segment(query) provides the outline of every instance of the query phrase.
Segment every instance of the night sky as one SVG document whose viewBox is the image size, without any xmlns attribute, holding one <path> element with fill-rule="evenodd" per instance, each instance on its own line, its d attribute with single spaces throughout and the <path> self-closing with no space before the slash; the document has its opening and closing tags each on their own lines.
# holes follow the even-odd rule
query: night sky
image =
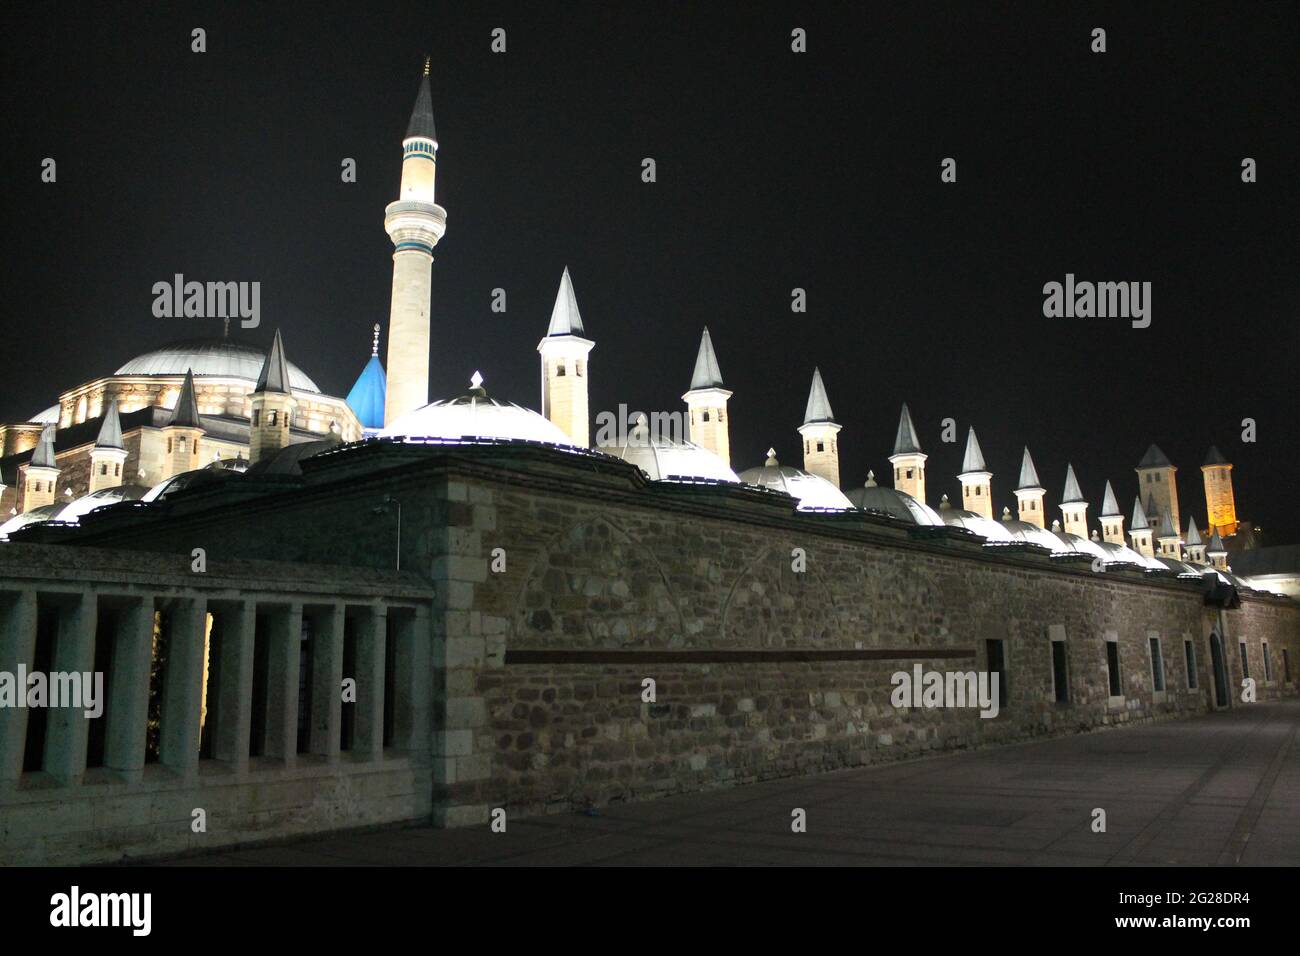
<svg viewBox="0 0 1300 956">
<path fill-rule="evenodd" d="M 0 420 L 25 420 L 69 389 L 169 340 L 220 333 L 220 320 L 154 318 L 152 285 L 179 272 L 192 279 L 262 282 L 261 345 L 280 327 L 290 357 L 331 394 L 345 395 L 369 355 L 372 323 L 388 321 L 392 246 L 382 227 L 384 205 L 397 198 L 402 137 L 429 51 L 440 148 L 437 189 L 449 221 L 433 267 L 431 398 L 461 394 L 478 368 L 492 396 L 539 406 L 537 340 L 544 334 L 562 267 L 570 267 L 592 351 L 592 409 L 680 410 L 703 324 L 710 328 L 731 398 L 733 467 L 757 465 L 771 444 L 785 463 L 800 464 L 798 432 L 814 366 L 820 365 L 841 432 L 843 487 L 857 486 L 871 467 L 885 480 L 901 401 L 909 401 L 929 460 L 929 503 L 959 497 L 958 470 L 967 426 L 974 423 L 993 474 L 995 507 L 1011 506 L 1023 444 L 1031 447 L 1054 515 L 1070 460 L 1096 515 L 1109 478 L 1127 515 L 1137 488 L 1133 467 L 1153 440 L 1178 464 L 1183 513 L 1205 521 L 1200 465 L 1212 442 L 1234 463 L 1239 517 L 1255 521 L 1272 545 L 1300 540 L 1296 439 L 1300 71 L 1297 4 L 974 5 L 579 4 L 548 4 L 54 5 L 7 10 L 4 40 L 4 334 L 0 357 Z M 1044 318 L 1042 286 L 1069 273 L 1091 281 L 1151 281 L 1153 324 L 1136 330 L 1125 319 Z M 957 419 L 959 442 L 940 444 L 942 418 Z M 1090 53 L 1091 29 L 1106 28 L 1108 53 Z M 958 183 L 940 182 L 942 158 L 958 160 Z M 358 183 L 340 182 L 342 158 L 357 159 Z M 807 289 L 808 313 L 790 312 L 793 287 Z M 191 53 L 191 28 L 207 29 L 207 53 Z M 58 160 L 56 185 L 39 181 L 45 156 Z M 808 53 L 790 52 L 792 28 L 807 30 Z M 490 31 L 507 29 L 507 53 L 490 52 Z M 1258 421 L 1258 443 L 1241 443 L 1244 417 Z M 1258 161 L 1258 183 L 1240 181 L 1245 156 Z M 507 289 L 508 313 L 489 310 L 495 287 Z M 641 182 L 642 158 L 656 159 L 658 182 Z"/>
</svg>

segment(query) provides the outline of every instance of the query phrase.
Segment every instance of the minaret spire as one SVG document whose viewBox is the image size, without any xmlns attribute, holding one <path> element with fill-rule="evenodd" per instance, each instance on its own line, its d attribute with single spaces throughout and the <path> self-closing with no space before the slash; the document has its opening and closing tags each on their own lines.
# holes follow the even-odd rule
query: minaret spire
<svg viewBox="0 0 1300 956">
<path fill-rule="evenodd" d="M 386 206 L 384 225 L 395 247 L 390 314 L 384 424 L 392 424 L 395 419 L 428 403 L 429 383 L 431 272 L 433 249 L 446 231 L 446 211 L 434 202 L 438 143 L 434 124 L 429 74 L 431 60 L 427 59 L 403 145 L 402 175 L 398 201 Z"/>
</svg>

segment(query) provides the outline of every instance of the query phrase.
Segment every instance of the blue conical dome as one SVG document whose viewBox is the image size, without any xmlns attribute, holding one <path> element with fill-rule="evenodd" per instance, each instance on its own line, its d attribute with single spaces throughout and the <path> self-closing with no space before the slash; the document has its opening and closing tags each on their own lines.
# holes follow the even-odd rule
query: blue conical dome
<svg viewBox="0 0 1300 956">
<path fill-rule="evenodd" d="M 383 427 L 384 423 L 386 384 L 386 374 L 378 356 L 372 354 L 346 398 L 347 404 L 351 407 L 364 429 L 378 429 Z"/>
</svg>

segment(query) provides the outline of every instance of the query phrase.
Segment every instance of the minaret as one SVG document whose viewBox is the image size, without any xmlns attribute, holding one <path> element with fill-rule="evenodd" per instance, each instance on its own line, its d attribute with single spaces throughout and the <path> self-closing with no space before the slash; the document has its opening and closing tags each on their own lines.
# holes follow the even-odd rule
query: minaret
<svg viewBox="0 0 1300 956">
<path fill-rule="evenodd" d="M 116 487 L 122 484 L 122 469 L 128 454 L 123 441 L 117 402 L 114 398 L 105 407 L 98 436 L 90 454 L 90 471 L 88 492 L 92 493 L 101 489 Z"/>
<path fill-rule="evenodd" d="M 45 424 L 28 464 L 22 466 L 23 512 L 54 503 L 56 496 L 56 483 L 61 470 L 55 461 L 55 449 L 56 427 L 54 423 Z"/>
<path fill-rule="evenodd" d="M 542 367 L 542 414 L 565 432 L 576 446 L 587 449 L 590 445 L 589 434 L 588 355 L 594 345 L 593 341 L 583 337 L 584 330 L 571 279 L 566 265 L 562 275 L 546 337 L 537 345 Z"/>
<path fill-rule="evenodd" d="M 1123 526 L 1124 520 L 1119 508 L 1111 483 L 1107 481 L 1105 487 L 1102 511 L 1099 517 L 1102 527 L 1104 541 L 1124 546 L 1126 542 Z"/>
<path fill-rule="evenodd" d="M 1148 518 L 1139 498 L 1135 498 L 1134 506 L 1129 531 L 1132 549 L 1146 557 L 1154 557 L 1153 538 L 1153 531 L 1149 524 Z"/>
<path fill-rule="evenodd" d="M 1188 562 L 1206 564 L 1206 547 L 1196 525 L 1193 517 L 1189 517 L 1189 525 L 1185 541 Z"/>
<path fill-rule="evenodd" d="M 289 444 L 290 428 L 296 403 L 292 395 L 287 361 L 280 331 L 277 329 L 251 398 L 252 413 L 250 423 L 249 460 L 251 464 Z"/>
<path fill-rule="evenodd" d="M 1084 538 L 1088 537 L 1086 514 L 1088 503 L 1083 497 L 1078 481 L 1073 470 L 1072 464 L 1068 464 L 1065 487 L 1060 508 L 1062 512 L 1065 532 Z"/>
<path fill-rule="evenodd" d="M 925 471 L 924 464 L 927 457 L 921 450 L 917 433 L 908 407 L 905 402 L 902 407 L 893 454 L 888 458 L 894 467 L 894 488 L 907 494 L 921 502 L 925 503 Z"/>
<path fill-rule="evenodd" d="M 199 444 L 204 431 L 198 410 L 192 370 L 187 371 L 181 390 L 167 423 L 161 428 L 166 447 L 163 463 L 163 479 L 200 467 Z"/>
<path fill-rule="evenodd" d="M 1149 514 L 1162 514 L 1165 510 L 1169 510 L 1175 532 L 1181 526 L 1179 522 L 1179 506 L 1176 482 L 1176 469 L 1156 444 L 1151 444 L 1136 469 L 1139 481 L 1139 493 L 1155 501 L 1158 510 Z"/>
<path fill-rule="evenodd" d="M 1216 569 L 1226 571 L 1230 570 L 1227 560 L 1228 554 L 1217 528 L 1213 530 L 1206 554 L 1212 566 Z"/>
<path fill-rule="evenodd" d="M 827 480 L 838 488 L 840 481 L 839 459 L 837 435 L 842 426 L 835 422 L 833 414 L 819 368 L 815 368 L 806 407 L 804 423 L 798 429 L 803 438 L 804 454 L 804 470 Z"/>
<path fill-rule="evenodd" d="M 970 426 L 962 466 L 962 471 L 958 476 L 962 486 L 963 502 L 964 508 L 990 519 L 994 516 L 991 500 L 991 474 L 988 470 L 973 427 Z"/>
<path fill-rule="evenodd" d="M 384 226 L 395 247 L 388 342 L 385 424 L 392 424 L 399 416 L 428 404 L 429 376 L 431 267 L 433 249 L 446 231 L 446 211 L 435 203 L 436 156 L 438 147 L 431 104 L 428 58 L 403 145 L 403 160 L 399 200 L 386 206 Z"/>
<path fill-rule="evenodd" d="M 1017 498 L 1019 519 L 1045 529 L 1045 490 L 1042 486 L 1028 448 L 1025 446 L 1018 484 L 1014 492 Z"/>
<path fill-rule="evenodd" d="M 1166 508 L 1162 513 L 1157 534 L 1158 553 L 1160 557 L 1170 558 L 1176 560 L 1181 559 L 1180 536 L 1178 527 L 1174 524 L 1171 512 Z"/>
<path fill-rule="evenodd" d="M 1236 533 L 1237 523 L 1234 494 L 1231 473 L 1233 466 L 1223 456 L 1216 447 L 1212 446 L 1202 467 L 1204 488 L 1207 507 L 1207 530 L 1220 532 L 1225 535 L 1232 536 Z"/>
<path fill-rule="evenodd" d="M 729 424 L 727 418 L 727 402 L 733 393 L 725 388 L 707 326 L 703 331 L 689 390 L 682 397 L 688 407 L 688 437 L 694 443 L 714 453 L 730 467 L 729 436 Z"/>
</svg>

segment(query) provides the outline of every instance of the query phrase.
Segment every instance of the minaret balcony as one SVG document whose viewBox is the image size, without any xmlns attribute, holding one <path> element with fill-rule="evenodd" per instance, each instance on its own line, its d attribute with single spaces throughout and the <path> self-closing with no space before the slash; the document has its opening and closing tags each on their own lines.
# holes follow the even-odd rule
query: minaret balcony
<svg viewBox="0 0 1300 956">
<path fill-rule="evenodd" d="M 396 246 L 406 242 L 417 243 L 432 248 L 444 235 L 446 227 L 446 210 L 436 204 L 418 201 L 399 201 L 388 204 L 385 211 L 384 228 Z"/>
</svg>

